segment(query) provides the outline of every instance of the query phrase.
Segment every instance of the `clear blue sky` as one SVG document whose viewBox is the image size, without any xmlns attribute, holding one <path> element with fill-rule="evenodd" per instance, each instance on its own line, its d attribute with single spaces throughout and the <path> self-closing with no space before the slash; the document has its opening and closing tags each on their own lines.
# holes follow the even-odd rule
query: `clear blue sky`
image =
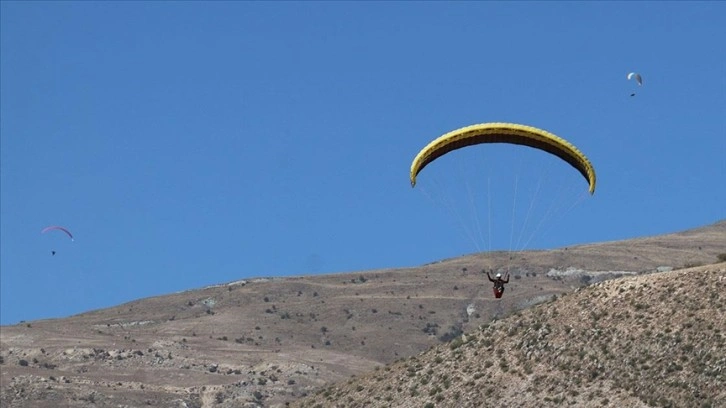
<svg viewBox="0 0 726 408">
<path fill-rule="evenodd" d="M 666 233 L 714 223 L 726 216 L 726 2 L 461 2 L 319 2 L 1 2 L 0 320 L 1 324 L 68 315 L 151 296 L 257 276 L 282 276 L 412 266 L 476 251 L 447 214 L 408 182 L 410 159 L 427 143 L 444 132 L 475 123 L 502 121 L 538 126 L 570 140 L 592 160 L 598 174 L 598 189 L 529 246 L 548 248 Z M 74 243 L 57 232 L 39 234 L 46 225 L 65 225 L 77 236 Z M 629 71 L 641 72 L 646 83 L 639 89 L 625 78 Z M 433 165 L 422 173 L 420 184 L 439 171 Z"/>
</svg>

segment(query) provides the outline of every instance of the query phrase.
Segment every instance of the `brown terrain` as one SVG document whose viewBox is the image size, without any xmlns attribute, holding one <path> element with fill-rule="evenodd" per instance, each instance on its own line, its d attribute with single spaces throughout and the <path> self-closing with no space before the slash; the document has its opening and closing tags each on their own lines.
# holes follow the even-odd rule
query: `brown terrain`
<svg viewBox="0 0 726 408">
<path fill-rule="evenodd" d="M 542 251 L 480 253 L 417 267 L 286 278 L 255 278 L 137 301 L 66 318 L 34 321 L 0 328 L 0 407 L 221 407 L 329 406 L 454 407 L 511 406 L 725 407 L 726 399 L 726 262 L 726 227 L 726 220 L 709 226 L 673 234 Z M 482 270 L 509 271 L 512 276 L 503 299 L 494 299 Z"/>
<path fill-rule="evenodd" d="M 726 261 L 718 264 L 634 277 L 628 277 L 595 284 L 524 311 L 516 312 L 504 319 L 494 321 L 418 355 L 405 358 L 346 382 L 325 387 L 314 396 L 290 404 L 296 407 L 375 407 L 532 407 L 555 406 L 598 407 L 726 407 Z"/>
</svg>

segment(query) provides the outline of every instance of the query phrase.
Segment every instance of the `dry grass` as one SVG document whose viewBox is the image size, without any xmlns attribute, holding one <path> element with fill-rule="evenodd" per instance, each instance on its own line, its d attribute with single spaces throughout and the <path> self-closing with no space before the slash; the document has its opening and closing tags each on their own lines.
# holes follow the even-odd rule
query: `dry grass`
<svg viewBox="0 0 726 408">
<path fill-rule="evenodd" d="M 418 406 L 478 406 L 500 394 L 502 401 L 538 400 L 540 404 L 602 404 L 606 398 L 635 406 L 656 397 L 688 405 L 686 388 L 706 407 L 713 393 L 707 380 L 720 379 L 718 351 L 698 352 L 719 345 L 724 326 L 708 308 L 723 307 L 721 293 L 697 296 L 673 280 L 664 293 L 643 284 L 680 273 L 651 274 L 695 264 L 712 265 L 726 250 L 726 221 L 676 234 L 550 250 L 518 253 L 514 260 L 506 253 L 475 254 L 411 268 L 274 279 L 253 279 L 135 301 L 66 318 L 28 322 L 0 328 L 0 405 L 4 407 L 200 407 L 281 406 L 324 389 L 310 405 L 354 402 L 393 407 L 415 400 Z M 495 300 L 481 270 L 485 268 L 512 271 L 512 280 L 503 299 Z M 672 383 L 666 393 L 612 370 L 635 365 L 629 375 L 664 375 Z M 644 340 L 672 344 L 671 357 L 655 355 Z M 371 372 L 370 382 L 347 386 L 345 380 Z M 563 295 L 565 299 L 528 311 L 516 312 Z M 421 353 L 434 347 L 432 360 Z M 495 352 L 504 354 L 502 361 L 491 356 Z M 596 286 L 572 293 L 588 283 Z M 601 337 L 605 349 L 593 345 Z"/>
<path fill-rule="evenodd" d="M 421 354 L 404 359 L 355 379 L 326 387 L 314 396 L 291 405 L 297 407 L 337 406 L 354 407 L 467 407 L 506 406 L 529 407 L 556 406 L 596 407 L 607 406 L 630 407 L 719 407 L 726 402 L 726 299 L 726 262 L 715 265 L 644 276 L 623 278 L 598 284 L 489 324 Z"/>
</svg>

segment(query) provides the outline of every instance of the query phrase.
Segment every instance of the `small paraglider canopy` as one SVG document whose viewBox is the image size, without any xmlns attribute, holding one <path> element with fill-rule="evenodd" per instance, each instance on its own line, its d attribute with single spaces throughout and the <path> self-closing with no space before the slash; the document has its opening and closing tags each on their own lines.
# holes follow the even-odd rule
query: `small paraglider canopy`
<svg viewBox="0 0 726 408">
<path fill-rule="evenodd" d="M 67 229 L 61 226 L 50 226 L 43 228 L 41 232 L 43 234 L 50 231 L 57 230 L 65 233 L 71 240 L 72 241 L 74 241 L 74 238 L 71 232 Z"/>
<path fill-rule="evenodd" d="M 630 72 L 629 74 L 628 72 L 627 79 L 630 80 L 636 79 L 634 80 L 637 82 L 638 86 L 642 86 L 643 80 L 642 81 L 642 76 L 638 73 L 634 72 Z"/>
<path fill-rule="evenodd" d="M 633 72 L 631 72 L 627 74 L 627 80 L 635 80 L 639 87 L 642 86 L 643 82 L 642 77 L 639 73 Z M 636 95 L 636 94 L 637 93 L 633 92 L 629 95 L 632 97 Z"/>
<path fill-rule="evenodd" d="M 66 228 L 61 226 L 53 225 L 52 226 L 48 226 L 44 228 L 41 230 L 41 234 L 44 234 L 50 231 L 59 231 L 66 234 L 70 239 L 72 241 L 74 241 L 74 238 L 71 232 Z M 56 251 L 52 249 L 51 253 L 52 257 L 56 255 Z"/>
</svg>

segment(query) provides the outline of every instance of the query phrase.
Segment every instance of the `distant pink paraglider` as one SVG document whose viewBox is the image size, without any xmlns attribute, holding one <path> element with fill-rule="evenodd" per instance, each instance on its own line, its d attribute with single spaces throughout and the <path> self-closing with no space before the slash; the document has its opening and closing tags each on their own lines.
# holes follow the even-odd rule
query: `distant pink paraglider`
<svg viewBox="0 0 726 408">
<path fill-rule="evenodd" d="M 45 233 L 52 230 L 58 230 L 63 232 L 69 236 L 72 241 L 74 241 L 74 238 L 71 232 L 67 229 L 63 227 L 59 226 L 49 226 L 44 228 L 41 232 L 41 233 Z"/>
</svg>

